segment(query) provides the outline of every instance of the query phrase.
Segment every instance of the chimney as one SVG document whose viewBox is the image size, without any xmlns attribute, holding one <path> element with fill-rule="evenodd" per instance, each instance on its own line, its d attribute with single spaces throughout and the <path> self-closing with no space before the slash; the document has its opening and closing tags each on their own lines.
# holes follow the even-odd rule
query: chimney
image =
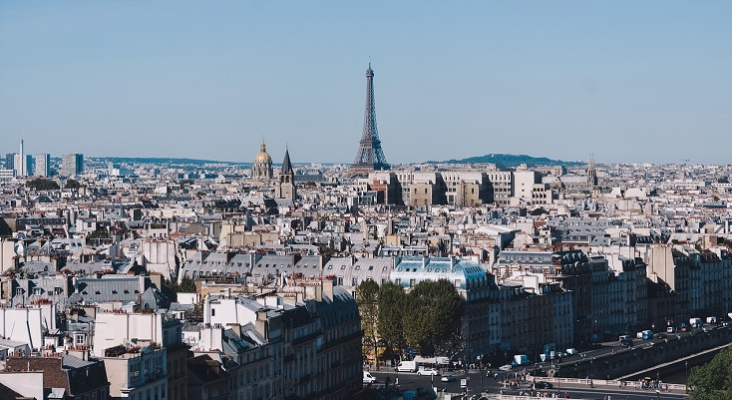
<svg viewBox="0 0 732 400">
<path fill-rule="evenodd" d="M 322 282 L 322 293 L 321 298 L 323 295 L 328 298 L 332 301 L 334 297 L 333 292 L 334 282 L 332 278 L 327 278 L 329 279 L 324 279 Z"/>
<path fill-rule="evenodd" d="M 257 332 L 266 340 L 268 340 L 268 325 L 267 314 L 266 316 L 267 311 L 263 309 L 259 309 L 256 313 L 257 318 L 255 322 L 255 327 Z"/>
</svg>

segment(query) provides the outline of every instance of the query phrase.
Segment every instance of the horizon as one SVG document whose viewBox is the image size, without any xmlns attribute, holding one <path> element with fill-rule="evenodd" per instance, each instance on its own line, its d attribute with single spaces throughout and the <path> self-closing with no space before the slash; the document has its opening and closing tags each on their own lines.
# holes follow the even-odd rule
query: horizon
<svg viewBox="0 0 732 400">
<path fill-rule="evenodd" d="M 226 159 L 238 164 L 252 161 L 263 139 L 275 160 L 289 147 L 292 158 L 339 164 L 352 164 L 361 135 L 366 94 L 365 71 L 372 62 L 379 134 L 387 161 L 394 165 L 474 157 L 487 154 L 531 154 L 556 160 L 586 160 L 593 153 L 596 163 L 705 164 L 725 165 L 729 157 L 721 144 L 727 142 L 732 121 L 732 55 L 727 48 L 732 39 L 732 3 L 711 0 L 702 7 L 686 2 L 647 3 L 629 2 L 600 3 L 536 2 L 438 4 L 373 2 L 366 4 L 326 4 L 217 2 L 89 3 L 39 1 L 0 4 L 0 121 L 0 131 L 6 139 L 2 154 L 18 150 L 8 138 L 26 139 L 26 153 L 80 153 L 95 157 Z"/>
</svg>

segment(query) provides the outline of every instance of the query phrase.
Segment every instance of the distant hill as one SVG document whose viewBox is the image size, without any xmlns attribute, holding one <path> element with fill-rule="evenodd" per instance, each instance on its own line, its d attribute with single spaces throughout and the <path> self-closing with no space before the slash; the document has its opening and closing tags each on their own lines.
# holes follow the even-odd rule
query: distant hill
<svg viewBox="0 0 732 400">
<path fill-rule="evenodd" d="M 249 165 L 249 163 L 242 163 L 225 161 L 209 160 L 204 160 L 181 158 L 148 158 L 140 157 L 142 158 L 130 157 L 89 157 L 96 160 L 114 163 L 154 164 L 157 165 L 190 165 L 199 166 L 207 164 L 220 164 L 243 165 Z"/>
<path fill-rule="evenodd" d="M 555 160 L 544 157 L 534 157 L 526 155 L 496 154 L 488 154 L 488 155 L 465 158 L 466 159 L 455 159 L 439 162 L 430 162 L 434 163 L 469 164 L 474 163 L 491 163 L 503 168 L 515 168 L 522 164 L 525 164 L 530 167 L 541 166 L 568 166 L 568 167 L 585 165 L 582 162 Z"/>
</svg>

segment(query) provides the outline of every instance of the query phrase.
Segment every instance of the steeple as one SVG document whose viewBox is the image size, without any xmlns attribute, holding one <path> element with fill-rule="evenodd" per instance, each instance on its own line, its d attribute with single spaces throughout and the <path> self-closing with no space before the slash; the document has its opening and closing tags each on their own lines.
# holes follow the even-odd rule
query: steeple
<svg viewBox="0 0 732 400">
<path fill-rule="evenodd" d="M 589 163 L 587 171 L 587 185 L 591 187 L 597 186 L 598 182 L 597 174 L 595 166 L 594 157 L 595 156 L 591 154 Z"/>
<path fill-rule="evenodd" d="M 294 202 L 297 197 L 297 193 L 295 183 L 295 176 L 289 154 L 289 150 L 287 147 L 286 150 L 279 178 L 279 183 L 275 189 L 275 198 L 288 199 Z"/>
<path fill-rule="evenodd" d="M 284 160 L 282 166 L 282 174 L 292 174 L 294 173 L 292 167 L 290 159 L 289 152 L 288 148 L 286 146 L 286 150 Z"/>
</svg>

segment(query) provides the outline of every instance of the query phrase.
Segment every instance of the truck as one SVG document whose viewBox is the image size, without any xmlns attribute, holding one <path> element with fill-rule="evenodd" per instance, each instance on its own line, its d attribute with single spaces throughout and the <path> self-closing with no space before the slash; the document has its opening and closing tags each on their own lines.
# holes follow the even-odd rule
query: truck
<svg viewBox="0 0 732 400">
<path fill-rule="evenodd" d="M 630 337 L 629 335 L 622 335 L 620 336 L 619 337 L 619 341 L 622 345 L 623 341 L 625 341 L 631 338 Z"/>
<path fill-rule="evenodd" d="M 652 339 L 653 337 L 653 331 L 651 330 L 645 330 L 641 332 L 642 334 L 642 339 L 645 340 Z"/>
<path fill-rule="evenodd" d="M 689 323 L 689 325 L 693 328 L 699 328 L 702 326 L 702 322 L 701 318 L 690 318 Z"/>
<path fill-rule="evenodd" d="M 514 355 L 514 359 L 511 363 L 512 366 L 517 366 L 529 364 L 531 363 L 527 355 L 523 354 L 517 354 L 519 355 Z"/>
</svg>

